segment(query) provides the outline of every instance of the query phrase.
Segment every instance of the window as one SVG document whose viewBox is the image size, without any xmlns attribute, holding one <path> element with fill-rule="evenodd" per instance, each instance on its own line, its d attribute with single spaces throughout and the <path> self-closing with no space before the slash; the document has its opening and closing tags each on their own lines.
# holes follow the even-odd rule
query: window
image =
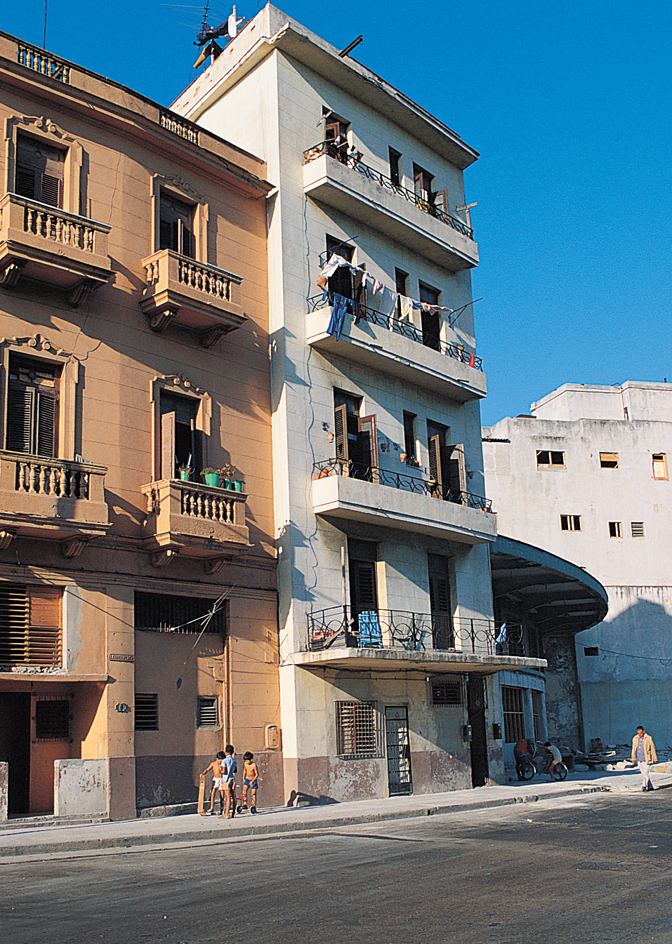
<svg viewBox="0 0 672 944">
<path fill-rule="evenodd" d="M 589 657 L 597 657 L 599 654 L 599 647 L 595 646 L 591 646 L 587 647 L 584 647 L 584 656 Z"/>
<path fill-rule="evenodd" d="M 666 454 L 653 454 L 652 458 L 653 468 L 653 478 L 659 480 L 667 480 L 668 477 L 666 461 Z"/>
<path fill-rule="evenodd" d="M 437 650 L 446 650 L 454 648 L 455 643 L 452 614 L 451 585 L 451 573 L 452 559 L 442 555 L 428 554 L 428 576 L 433 648 Z"/>
<path fill-rule="evenodd" d="M 158 730 L 158 694 L 136 693 L 135 698 L 135 730 Z"/>
<path fill-rule="evenodd" d="M 462 694 L 462 679 L 459 677 L 444 677 L 434 678 L 431 683 L 432 697 L 432 704 L 439 706 L 461 706 L 463 701 Z"/>
<path fill-rule="evenodd" d="M 35 705 L 35 735 L 38 740 L 70 740 L 70 703 L 66 700 L 38 700 Z"/>
<path fill-rule="evenodd" d="M 613 538 L 622 538 L 622 523 L 620 522 L 614 521 L 609 523 L 609 536 Z"/>
<path fill-rule="evenodd" d="M 160 197 L 159 250 L 168 249 L 191 258 L 195 258 L 195 245 L 194 226 L 195 208 L 162 189 Z"/>
<path fill-rule="evenodd" d="M 218 700 L 216 696 L 198 696 L 197 703 L 197 725 L 200 727 L 217 727 L 219 723 L 218 714 Z"/>
<path fill-rule="evenodd" d="M 634 522 L 634 520 L 631 524 L 631 534 L 633 538 L 643 538 L 645 535 L 643 522 Z"/>
<path fill-rule="evenodd" d="M 328 280 L 328 290 L 329 292 L 338 294 L 346 298 L 352 299 L 354 292 L 354 281 L 352 272 L 347 266 L 340 266 Z M 330 258 L 332 254 L 336 254 L 344 258 L 347 262 L 352 263 L 354 251 L 353 247 L 342 242 L 331 236 L 327 235 L 326 238 L 327 258 Z"/>
<path fill-rule="evenodd" d="M 401 172 L 400 161 L 402 154 L 391 147 L 389 149 L 389 156 L 390 178 L 392 184 L 399 187 L 401 183 Z"/>
<path fill-rule="evenodd" d="M 525 737 L 525 733 L 523 706 L 523 689 L 506 686 L 502 686 L 503 711 L 504 729 L 504 739 L 506 743 L 515 743 L 519 740 Z"/>
<path fill-rule="evenodd" d="M 0 665 L 32 665 L 50 667 L 62 667 L 62 588 L 47 586 L 30 586 L 2 583 L 0 587 Z"/>
<path fill-rule="evenodd" d="M 404 438 L 404 446 L 406 457 L 406 463 L 412 465 L 417 463 L 417 440 L 416 436 L 417 422 L 417 415 L 406 411 L 403 414 Z"/>
<path fill-rule="evenodd" d="M 619 468 L 619 458 L 618 453 L 612 453 L 600 452 L 600 468 L 606 469 Z"/>
<path fill-rule="evenodd" d="M 343 119 L 332 113 L 325 114 L 325 141 L 327 145 L 327 153 L 332 157 L 344 163 L 347 162 L 349 123 Z"/>
<path fill-rule="evenodd" d="M 460 503 L 466 490 L 466 468 L 463 444 L 450 444 L 450 429 L 440 424 L 427 420 L 427 428 L 430 478 L 433 485 L 432 496 L 448 501 Z"/>
<path fill-rule="evenodd" d="M 427 171 L 415 163 L 413 165 L 414 183 L 416 202 L 420 207 L 427 210 L 433 205 L 434 201 L 433 185 L 434 177 Z"/>
<path fill-rule="evenodd" d="M 582 531 L 581 519 L 581 515 L 561 515 L 560 518 L 561 526 L 561 530 L 566 531 Z"/>
<path fill-rule="evenodd" d="M 368 758 L 380 756 L 380 741 L 376 714 L 376 702 L 336 702 L 336 718 L 337 754 L 345 759 Z"/>
<path fill-rule="evenodd" d="M 134 597 L 135 629 L 141 631 L 186 634 L 214 634 L 225 635 L 227 614 L 226 604 L 219 609 L 212 618 L 205 622 L 208 613 L 215 601 L 211 599 L 135 591 Z"/>
<path fill-rule="evenodd" d="M 436 308 L 439 304 L 440 291 L 421 282 L 419 284 L 419 295 L 420 301 L 431 307 L 427 311 L 424 306 L 421 312 L 421 321 L 423 345 L 431 348 L 435 350 L 440 350 L 440 342 L 441 320 L 440 312 Z"/>
<path fill-rule="evenodd" d="M 375 542 L 365 541 L 348 538 L 348 550 L 351 610 L 353 625 L 358 626 L 359 614 L 378 610 L 377 589 L 377 564 L 378 548 Z"/>
<path fill-rule="evenodd" d="M 161 390 L 159 403 L 161 423 L 162 479 L 176 479 L 180 469 L 188 469 L 194 473 L 198 473 L 202 467 L 202 436 L 197 427 L 197 419 L 200 405 L 199 401 Z"/>
<path fill-rule="evenodd" d="M 63 208 L 64 176 L 66 150 L 53 146 L 44 141 L 20 134 L 17 136 L 14 192 L 19 195 L 58 208 Z"/>
<path fill-rule="evenodd" d="M 538 450 L 536 454 L 537 460 L 537 466 L 546 466 L 550 465 L 557 466 L 565 466 L 565 453 L 561 451 Z"/>
<path fill-rule="evenodd" d="M 58 365 L 42 362 L 10 353 L 9 362 L 5 448 L 10 451 L 51 458 L 57 455 L 58 402 L 60 369 Z"/>
<path fill-rule="evenodd" d="M 371 481 L 372 477 L 372 470 L 378 467 L 376 419 L 375 415 L 359 416 L 363 399 L 339 390 L 334 390 L 335 443 L 337 459 L 347 462 L 349 474 L 353 477 Z"/>
</svg>

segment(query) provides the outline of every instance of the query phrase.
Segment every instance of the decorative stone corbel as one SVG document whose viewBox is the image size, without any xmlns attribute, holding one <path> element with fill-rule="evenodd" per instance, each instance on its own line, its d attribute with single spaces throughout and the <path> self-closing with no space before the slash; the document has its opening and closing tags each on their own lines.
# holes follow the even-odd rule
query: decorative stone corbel
<svg viewBox="0 0 672 944">
<path fill-rule="evenodd" d="M 171 562 L 174 557 L 177 557 L 179 552 L 175 549 L 171 548 L 167 548 L 152 554 L 151 559 L 152 565 L 156 567 L 165 567 Z"/>
<path fill-rule="evenodd" d="M 61 542 L 61 550 L 64 556 L 71 559 L 79 557 L 84 548 L 88 543 L 88 537 L 74 537 Z"/>
<path fill-rule="evenodd" d="M 71 288 L 68 293 L 67 298 L 69 305 L 74 308 L 78 308 L 88 300 L 93 292 L 100 284 L 90 279 L 83 279 Z"/>
<path fill-rule="evenodd" d="M 0 550 L 4 550 L 8 548 L 12 542 L 17 532 L 13 530 L 2 530 L 0 533 Z"/>
<path fill-rule="evenodd" d="M 149 317 L 149 325 L 152 330 L 157 333 L 161 333 L 168 324 L 175 318 L 178 313 L 178 308 L 168 309 L 153 313 Z"/>
<path fill-rule="evenodd" d="M 200 334 L 200 342 L 202 346 L 208 349 L 214 346 L 220 338 L 231 331 L 231 327 L 224 325 L 216 325 Z"/>
<path fill-rule="evenodd" d="M 205 570 L 207 574 L 212 575 L 219 573 L 223 568 L 225 564 L 229 562 L 229 558 L 223 557 L 219 557 L 213 559 L 207 560 L 204 565 Z"/>
<path fill-rule="evenodd" d="M 14 261 L 10 262 L 0 270 L 0 285 L 6 288 L 14 288 L 17 284 L 26 263 L 22 261 Z"/>
</svg>

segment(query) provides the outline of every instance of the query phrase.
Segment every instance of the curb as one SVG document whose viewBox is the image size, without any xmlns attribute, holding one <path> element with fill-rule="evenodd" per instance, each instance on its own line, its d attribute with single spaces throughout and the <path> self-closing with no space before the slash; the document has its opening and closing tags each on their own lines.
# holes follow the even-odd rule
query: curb
<svg viewBox="0 0 672 944">
<path fill-rule="evenodd" d="M 144 834 L 145 835 L 49 842 L 0 847 L 0 861 L 21 856 L 38 856 L 74 852 L 94 852 L 113 849 L 125 850 L 137 847 L 194 844 L 213 842 L 228 842 L 243 838 L 324 830 L 356 824 L 376 823 L 452 813 L 458 813 L 551 800 L 580 795 L 611 792 L 606 786 L 583 786 L 560 793 L 530 794 L 464 803 L 417 807 L 409 810 L 336 816 L 321 820 L 277 824 L 258 822 L 244 826 L 238 826 L 228 834 L 225 830 L 196 831 L 166 834 L 160 836 Z"/>
</svg>

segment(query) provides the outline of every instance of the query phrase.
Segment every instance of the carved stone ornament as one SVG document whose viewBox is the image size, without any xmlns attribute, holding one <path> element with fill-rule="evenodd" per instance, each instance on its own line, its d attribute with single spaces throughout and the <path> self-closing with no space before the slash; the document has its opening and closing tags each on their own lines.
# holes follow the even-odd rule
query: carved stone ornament
<svg viewBox="0 0 672 944">
<path fill-rule="evenodd" d="M 16 534 L 16 531 L 10 530 L 2 530 L 0 533 L 0 550 L 6 550 L 10 545 Z"/>
<path fill-rule="evenodd" d="M 0 272 L 0 284 L 6 288 L 14 288 L 18 282 L 25 264 L 23 261 L 13 261 L 5 265 Z"/>
<path fill-rule="evenodd" d="M 0 346 L 6 346 L 21 347 L 26 346 L 35 351 L 42 351 L 57 356 L 70 359 L 73 355 L 61 348 L 56 347 L 47 339 L 40 334 L 37 334 L 33 336 L 8 338 L 10 337 L 0 337 Z"/>
<path fill-rule="evenodd" d="M 25 126 L 31 126 L 35 129 L 51 134 L 67 142 L 71 142 L 75 140 L 58 126 L 51 118 L 44 116 L 12 116 L 10 120 L 17 124 L 21 123 Z"/>
<path fill-rule="evenodd" d="M 62 552 L 65 557 L 71 559 L 79 557 L 88 542 L 88 537 L 73 537 L 62 542 L 61 547 Z"/>
<path fill-rule="evenodd" d="M 69 290 L 67 300 L 71 307 L 78 308 L 89 299 L 94 290 L 99 287 L 102 283 L 89 279 L 83 279 Z"/>
<path fill-rule="evenodd" d="M 219 557 L 206 561 L 204 566 L 206 573 L 212 575 L 220 573 L 223 568 L 230 560 L 230 558 L 224 557 Z"/>
<path fill-rule="evenodd" d="M 156 567 L 165 567 L 179 554 L 178 550 L 171 548 L 167 548 L 152 554 L 151 559 L 152 565 Z"/>
<path fill-rule="evenodd" d="M 216 325 L 200 334 L 200 342 L 202 346 L 208 349 L 214 346 L 220 338 L 233 329 L 229 326 L 223 325 Z"/>
<path fill-rule="evenodd" d="M 179 310 L 177 309 L 169 309 L 154 313 L 149 316 L 149 325 L 152 331 L 160 334 L 164 329 L 176 316 Z"/>
<path fill-rule="evenodd" d="M 187 195 L 196 202 L 201 204 L 205 202 L 202 196 L 186 181 L 180 176 L 175 176 L 169 177 L 156 175 L 163 186 L 173 187 L 174 189 L 178 190 Z"/>
</svg>

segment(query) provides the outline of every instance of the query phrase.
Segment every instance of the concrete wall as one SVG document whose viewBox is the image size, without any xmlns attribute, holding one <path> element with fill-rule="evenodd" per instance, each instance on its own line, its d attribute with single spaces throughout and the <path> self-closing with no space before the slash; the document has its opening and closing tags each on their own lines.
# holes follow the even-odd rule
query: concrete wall
<svg viewBox="0 0 672 944">
<path fill-rule="evenodd" d="M 8 762 L 0 761 L 0 822 L 6 821 L 8 817 L 8 802 L 9 770 Z"/>
<path fill-rule="evenodd" d="M 109 787 L 109 763 L 106 759 L 94 760 L 57 760 L 54 765 L 54 816 L 82 816 L 108 813 Z"/>
</svg>

